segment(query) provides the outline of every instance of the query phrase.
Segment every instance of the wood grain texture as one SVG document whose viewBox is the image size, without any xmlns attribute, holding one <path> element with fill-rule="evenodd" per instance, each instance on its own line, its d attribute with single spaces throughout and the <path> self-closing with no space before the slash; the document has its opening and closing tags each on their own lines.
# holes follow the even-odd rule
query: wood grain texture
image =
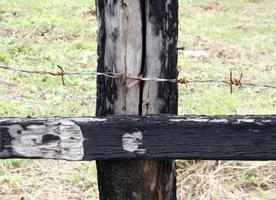
<svg viewBox="0 0 276 200">
<path fill-rule="evenodd" d="M 164 0 L 144 0 L 144 36 L 145 34 L 144 60 L 143 73 L 144 77 L 173 78 L 171 79 L 177 78 L 177 50 L 178 28 L 178 1 Z M 144 115 L 164 113 L 177 114 L 178 102 L 178 95 L 177 84 L 173 83 L 144 82 L 141 86 L 142 99 L 141 108 L 141 114 Z M 145 161 L 145 169 L 147 177 L 147 182 L 152 184 L 150 185 L 152 196 L 148 199 L 169 200 L 176 200 L 176 178 L 175 161 L 171 160 L 161 160 L 157 161 Z"/>
<path fill-rule="evenodd" d="M 75 123 L 74 121 L 65 119 L 33 119 L 35 120 L 27 119 L 1 119 L 0 124 L 0 157 L 3 158 L 8 157 L 43 158 L 49 158 L 71 160 L 82 160 L 84 156 L 83 140 L 84 140 L 82 132 L 80 126 Z"/>
<path fill-rule="evenodd" d="M 178 76 L 177 65 L 177 51 L 178 29 L 178 0 L 173 1 L 169 0 L 164 1 L 156 0 L 146 0 L 145 6 L 146 22 L 146 42 L 145 65 L 143 73 L 145 77 L 154 77 L 161 78 L 174 79 Z M 143 115 L 163 113 L 177 114 L 178 102 L 178 95 L 177 84 L 173 83 L 163 82 L 159 83 L 150 81 L 144 83 L 143 88 L 143 102 L 142 113 Z"/>
<path fill-rule="evenodd" d="M 98 71 L 110 71 L 129 75 L 140 76 L 167 77 L 176 78 L 176 61 L 177 55 L 176 51 L 177 31 L 177 1 L 137 0 L 97 0 L 98 18 L 100 24 L 98 37 L 99 41 L 98 53 L 99 57 L 98 67 Z M 118 160 L 114 161 L 98 161 L 97 163 L 100 197 L 102 199 L 175 199 L 175 179 L 174 162 L 170 161 L 149 161 Z M 164 113 L 177 114 L 177 88 L 176 84 L 160 84 L 154 83 L 148 86 L 148 83 L 143 83 L 132 84 L 136 81 L 130 80 L 114 80 L 101 77 L 97 80 L 98 85 L 97 100 L 97 116 L 101 116 L 111 114 L 119 115 L 130 114 L 140 115 Z M 130 135 L 126 135 L 123 140 L 126 142 L 131 141 Z M 126 148 L 133 151 L 133 147 L 126 144 Z M 149 104 L 150 108 L 145 111 Z"/>
<path fill-rule="evenodd" d="M 149 116 L 145 117 L 129 116 L 117 116 L 98 118 L 68 118 L 30 119 L 4 118 L 0 119 L 0 158 L 47 158 L 71 160 L 108 160 L 113 163 L 114 159 L 182 159 L 249 160 L 276 160 L 276 116 L 203 116 L 199 117 L 195 116 L 164 116 Z M 150 178 L 146 175 L 148 169 L 154 167 L 155 163 L 148 163 L 144 161 L 136 162 L 132 161 L 133 167 L 130 172 L 140 173 L 142 169 L 146 177 L 135 177 L 141 181 L 145 178 Z M 135 165 L 140 162 L 144 168 L 138 169 Z M 122 162 L 118 161 L 121 165 L 122 169 L 127 171 Z M 145 189 L 140 187 L 134 190 Z M 115 168 L 110 168 L 107 170 L 112 170 Z"/>
<path fill-rule="evenodd" d="M 128 75 L 138 76 L 140 74 L 142 65 L 142 18 L 141 5 L 140 1 L 126 0 L 97 0 L 97 15 L 99 24 L 100 24 L 98 37 L 99 41 L 98 52 L 99 59 L 98 64 L 98 71 L 106 72 L 109 71 L 116 73 L 122 73 Z M 97 165 L 99 192 L 101 200 L 109 199 L 113 200 L 122 199 L 141 199 L 141 192 L 143 191 L 142 176 L 138 179 L 132 179 L 133 175 L 141 174 L 142 162 L 137 161 L 117 160 L 111 160 L 109 161 L 97 161 Z M 129 90 L 128 85 L 132 84 L 133 80 L 121 80 L 107 79 L 103 77 L 98 77 L 97 84 L 97 107 L 96 112 L 97 116 L 103 116 L 111 114 L 119 115 L 130 114 L 138 115 L 140 103 L 140 89 L 139 84 L 135 85 Z"/>
<path fill-rule="evenodd" d="M 99 25 L 98 36 L 98 71 L 103 72 L 110 72 L 129 75 L 127 76 L 138 76 L 141 71 L 142 53 L 142 27 L 140 1 L 123 0 L 105 0 L 97 0 L 97 13 Z M 138 114 L 139 108 L 139 84 L 135 85 L 130 89 L 127 89 L 128 85 L 132 84 L 134 80 L 117 80 L 110 78 L 98 77 L 97 86 L 98 87 L 97 94 L 97 115 L 99 116 L 109 114 L 123 115 L 124 114 Z"/>
</svg>

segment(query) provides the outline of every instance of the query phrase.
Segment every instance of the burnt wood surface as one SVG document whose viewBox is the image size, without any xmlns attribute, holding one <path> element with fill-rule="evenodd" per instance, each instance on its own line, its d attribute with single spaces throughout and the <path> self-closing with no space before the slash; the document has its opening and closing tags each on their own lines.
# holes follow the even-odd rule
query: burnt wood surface
<svg viewBox="0 0 276 200">
<path fill-rule="evenodd" d="M 59 118 L 39 119 L 32 119 L 4 118 L 0 119 L 0 158 L 47 158 L 71 160 L 82 160 L 135 159 L 181 159 L 250 160 L 276 160 L 276 116 L 227 116 L 213 117 L 203 116 L 199 117 L 193 116 L 153 116 L 147 117 L 125 116 L 112 116 L 100 118 L 71 118 L 63 119 Z"/>
<path fill-rule="evenodd" d="M 107 72 L 109 71 L 122 74 L 145 77 L 153 77 L 176 78 L 177 74 L 176 66 L 177 62 L 177 50 L 176 50 L 178 27 L 178 0 L 97 0 L 97 15 L 99 23 L 98 40 L 98 54 L 99 58 L 98 63 L 98 71 Z M 98 178 L 100 197 L 101 200 L 120 200 L 124 199 L 139 200 L 145 199 L 150 200 L 176 200 L 175 165 L 174 161 L 168 160 L 122 160 L 97 161 Z M 97 78 L 97 116 L 103 116 L 111 114 L 118 115 L 143 115 L 164 113 L 177 114 L 177 85 L 173 83 L 139 82 L 132 80 L 116 80 L 103 77 Z M 139 132 L 135 133 L 139 136 Z"/>
</svg>

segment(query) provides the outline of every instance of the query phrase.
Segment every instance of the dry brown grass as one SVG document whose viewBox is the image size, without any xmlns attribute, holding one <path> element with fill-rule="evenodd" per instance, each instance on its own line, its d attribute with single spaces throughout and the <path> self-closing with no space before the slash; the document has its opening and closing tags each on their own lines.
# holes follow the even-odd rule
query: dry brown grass
<svg viewBox="0 0 276 200">
<path fill-rule="evenodd" d="M 177 161 L 177 186 L 178 190 L 177 194 L 179 200 L 274 200 L 276 196 L 276 162 L 271 161 L 267 162 L 252 162 L 230 161 Z M 61 200 L 97 200 L 97 187 L 95 162 L 73 162 L 49 160 L 9 160 L 4 162 L 0 162 L 0 170 L 2 174 L 0 177 L 0 200 L 50 200 L 54 199 Z"/>
<path fill-rule="evenodd" d="M 61 200 L 83 200 L 88 199 L 93 200 L 97 199 L 97 186 L 95 166 L 94 162 L 87 163 L 83 162 L 72 162 L 49 160 L 8 160 L 0 163 L 0 184 L 0 200 L 50 200 L 54 199 Z"/>
<path fill-rule="evenodd" d="M 224 161 L 178 161 L 177 163 L 178 171 L 178 178 L 177 182 L 178 190 L 178 199 L 183 200 L 265 200 L 271 200 L 276 198 L 276 174 L 274 169 L 276 168 L 276 162 L 258 162 Z"/>
</svg>

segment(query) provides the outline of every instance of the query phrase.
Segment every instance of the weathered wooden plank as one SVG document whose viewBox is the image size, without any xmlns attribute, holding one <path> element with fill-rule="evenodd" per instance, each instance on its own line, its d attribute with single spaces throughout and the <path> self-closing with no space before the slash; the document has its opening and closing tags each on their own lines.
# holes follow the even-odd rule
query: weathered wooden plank
<svg viewBox="0 0 276 200">
<path fill-rule="evenodd" d="M 161 116 L 139 117 L 134 116 L 95 118 L 69 118 L 63 119 L 59 118 L 39 119 L 25 118 L 27 119 L 9 118 L 4 118 L 0 119 L 0 158 L 47 158 L 71 160 L 127 159 L 131 158 L 136 159 L 211 159 L 222 160 L 226 159 L 237 160 L 276 160 L 276 115 L 272 116 L 227 116 L 213 117 L 203 116 L 199 117 L 193 116 Z"/>
</svg>

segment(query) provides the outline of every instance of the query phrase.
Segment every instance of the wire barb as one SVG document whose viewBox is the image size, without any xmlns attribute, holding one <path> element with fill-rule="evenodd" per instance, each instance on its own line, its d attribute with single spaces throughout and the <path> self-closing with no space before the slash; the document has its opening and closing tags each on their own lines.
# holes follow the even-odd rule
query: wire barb
<svg viewBox="0 0 276 200">
<path fill-rule="evenodd" d="M 187 89 L 189 81 L 183 78 L 179 78 L 181 79 L 177 79 L 176 82 L 177 83 L 184 84 L 186 87 Z"/>
<path fill-rule="evenodd" d="M 180 51 L 185 51 L 187 49 L 183 46 L 179 47 L 177 47 L 177 50 Z"/>
<path fill-rule="evenodd" d="M 59 65 L 57 65 L 60 71 L 56 72 L 45 71 L 35 70 L 19 69 L 14 67 L 4 66 L 0 65 L 0 69 L 11 70 L 9 71 L 18 72 L 32 74 L 59 76 L 61 76 L 62 84 L 65 85 L 64 75 L 68 75 L 91 76 L 102 76 L 113 79 L 126 81 L 127 79 L 134 80 L 134 82 L 126 86 L 128 90 L 130 89 L 140 82 L 143 81 L 166 82 L 172 83 L 183 84 L 188 88 L 188 84 L 193 84 L 197 83 L 206 84 L 225 84 L 229 85 L 231 94 L 233 93 L 233 86 L 241 87 L 245 86 L 258 87 L 276 89 L 276 85 L 270 84 L 254 83 L 246 82 L 242 82 L 243 74 L 241 72 L 239 79 L 233 79 L 233 74 L 231 68 L 230 71 L 229 80 L 222 80 L 208 79 L 204 80 L 198 79 L 192 80 L 188 80 L 184 78 L 172 79 L 159 78 L 138 76 L 129 76 L 124 73 L 124 74 L 115 73 L 111 72 L 104 72 L 82 71 L 66 71 Z"/>
<path fill-rule="evenodd" d="M 230 69 L 230 81 L 229 79 L 230 92 L 232 95 L 233 91 L 233 85 L 235 86 L 242 87 L 242 85 L 241 81 L 243 77 L 243 72 L 240 73 L 240 78 L 238 79 L 233 79 L 233 76 L 232 69 Z"/>
<path fill-rule="evenodd" d="M 62 82 L 63 86 L 65 86 L 64 75 L 65 75 L 64 72 L 63 68 L 59 65 L 56 66 L 60 69 L 60 72 L 57 72 L 56 75 L 61 77 Z"/>
</svg>

